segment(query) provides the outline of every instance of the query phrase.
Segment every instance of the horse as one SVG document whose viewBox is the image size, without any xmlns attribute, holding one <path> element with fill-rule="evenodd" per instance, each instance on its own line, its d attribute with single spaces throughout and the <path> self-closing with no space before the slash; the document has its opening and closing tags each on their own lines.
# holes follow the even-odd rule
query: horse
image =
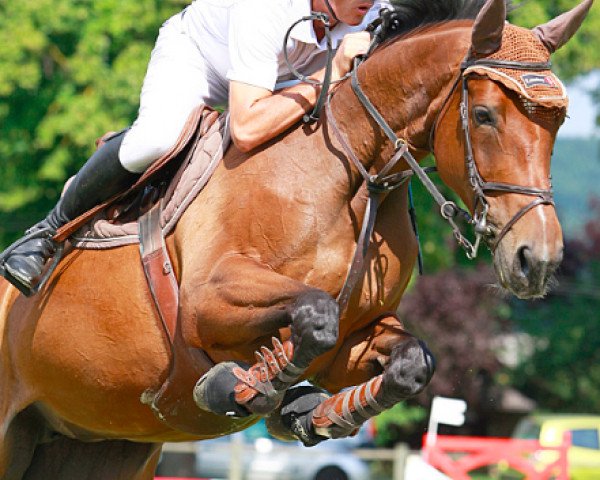
<svg viewBox="0 0 600 480">
<path fill-rule="evenodd" d="M 154 410 L 149 399 L 165 383 L 175 358 L 150 297 L 135 245 L 107 251 L 69 251 L 40 293 L 28 299 L 4 281 L 0 285 L 0 479 L 152 479 L 163 442 L 207 439 L 239 431 L 266 415 L 274 433 L 312 444 L 327 438 L 352 434 L 366 419 L 425 388 L 435 367 L 426 345 L 406 331 L 395 312 L 412 274 L 419 250 L 408 211 L 408 183 L 400 181 L 391 189 L 372 180 L 383 173 L 402 178 L 421 174 L 412 164 L 434 151 L 441 179 L 465 202 L 480 238 L 492 248 L 499 285 L 522 298 L 541 297 L 562 256 L 562 234 L 551 197 L 550 156 L 556 133 L 565 116 L 565 96 L 558 79 L 548 72 L 547 57 L 574 34 L 591 6 L 591 0 L 532 31 L 507 24 L 504 0 L 466 1 L 443 2 L 447 9 L 432 1 L 406 2 L 396 12 L 405 28 L 381 30 L 381 43 L 356 70 L 354 78 L 338 84 L 319 123 L 296 126 L 248 155 L 230 147 L 212 178 L 184 214 L 167 242 L 180 292 L 178 332 L 197 362 L 192 372 L 199 384 L 182 383 L 172 421 Z M 379 206 L 368 244 L 360 241 L 361 224 L 375 197 Z M 450 222 L 458 210 L 452 202 L 441 201 L 441 212 Z M 345 277 L 359 278 L 339 305 L 335 299 L 344 289 Z M 357 256 L 365 263 L 358 276 L 346 273 Z M 540 85 L 559 96 L 527 97 Z M 509 78 L 515 69 L 526 84 L 516 88 Z M 474 253 L 473 246 L 456 230 L 456 237 Z M 356 94 L 358 84 L 375 113 Z M 306 378 L 319 387 L 293 386 Z"/>
</svg>

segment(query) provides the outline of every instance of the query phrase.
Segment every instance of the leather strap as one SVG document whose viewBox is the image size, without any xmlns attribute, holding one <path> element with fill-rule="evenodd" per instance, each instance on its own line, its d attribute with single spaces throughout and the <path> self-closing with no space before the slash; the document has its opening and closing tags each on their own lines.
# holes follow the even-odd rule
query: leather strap
<svg viewBox="0 0 600 480">
<path fill-rule="evenodd" d="M 503 228 L 494 240 L 493 244 L 491 246 L 492 251 L 494 251 L 500 243 L 503 238 L 514 225 L 517 221 L 521 219 L 525 214 L 534 208 L 540 205 L 550 205 L 554 206 L 555 204 L 551 195 L 547 194 L 544 194 L 534 200 L 521 209 L 505 224 Z"/>
<path fill-rule="evenodd" d="M 331 84 L 339 82 L 339 80 L 332 82 L 331 77 L 335 52 L 333 48 L 329 18 L 327 14 L 320 12 L 312 12 L 311 15 L 303 17 L 291 25 L 287 31 L 283 41 L 283 52 L 285 61 L 292 74 L 302 82 L 311 84 L 320 89 L 315 105 L 310 113 L 306 113 L 303 117 L 303 122 L 307 124 L 311 124 L 319 120 L 320 112 L 326 100 Z M 327 49 L 324 78 L 322 83 L 302 74 L 295 68 L 290 60 L 287 46 L 293 29 L 299 24 L 308 21 L 320 21 L 324 26 Z M 337 19 L 329 6 L 330 11 L 335 19 Z"/>
<path fill-rule="evenodd" d="M 215 365 L 204 351 L 189 346 L 183 337 L 178 313 L 179 303 L 179 290 L 160 224 L 162 206 L 159 202 L 139 219 L 140 245 L 143 267 L 155 306 L 169 340 L 171 354 L 168 375 L 158 390 L 147 390 L 142 397 L 142 402 L 148 405 L 159 420 L 175 430 L 196 435 L 206 434 L 206 423 L 197 408 L 190 394 L 198 378 Z"/>
<path fill-rule="evenodd" d="M 211 114 L 218 115 L 218 113 L 211 108 L 205 105 L 200 105 L 191 112 L 177 141 L 170 151 L 160 158 L 150 167 L 146 171 L 136 182 L 130 189 L 116 195 L 101 204 L 82 214 L 57 230 L 53 240 L 59 243 L 63 242 L 100 212 L 120 198 L 134 190 L 140 189 L 149 179 L 153 175 L 181 153 L 186 147 L 190 145 L 190 141 L 196 134 L 202 123 L 201 118 Z"/>
<path fill-rule="evenodd" d="M 354 254 L 353 260 L 342 288 L 337 298 L 340 310 L 344 310 L 356 285 L 361 278 L 362 280 L 365 270 L 365 263 L 374 227 L 378 209 L 383 197 L 382 192 L 370 192 L 366 209 L 365 216 Z"/>
<path fill-rule="evenodd" d="M 162 323 L 172 344 L 174 340 L 177 325 L 179 302 L 179 290 L 160 224 L 160 220 L 163 203 L 159 201 L 146 213 L 139 220 L 140 251 L 144 271 L 152 297 Z"/>
<path fill-rule="evenodd" d="M 353 291 L 359 281 L 364 276 L 366 259 L 379 207 L 388 192 L 401 186 L 413 175 L 413 171 L 404 171 L 393 174 L 388 174 L 408 152 L 408 144 L 400 141 L 396 143 L 396 149 L 395 153 L 385 166 L 375 175 L 371 175 L 364 166 L 351 147 L 347 139 L 340 129 L 331 108 L 331 95 L 326 104 L 326 110 L 327 120 L 335 137 L 342 147 L 348 158 L 354 165 L 365 181 L 364 184 L 368 191 L 368 198 L 365 215 L 352 261 L 343 285 L 336 299 L 342 311 L 345 309 Z"/>
<path fill-rule="evenodd" d="M 499 68 L 523 70 L 537 71 L 550 70 L 552 66 L 552 62 L 524 62 L 485 58 L 478 58 L 480 59 L 470 58 L 464 61 L 461 65 L 461 70 L 463 71 L 470 67 L 477 66 L 484 66 L 494 68 Z"/>
</svg>

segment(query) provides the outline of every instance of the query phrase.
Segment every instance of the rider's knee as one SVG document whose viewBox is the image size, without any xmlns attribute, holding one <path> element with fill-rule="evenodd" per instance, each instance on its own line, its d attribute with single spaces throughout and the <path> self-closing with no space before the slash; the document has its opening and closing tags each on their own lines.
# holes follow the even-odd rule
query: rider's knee
<svg viewBox="0 0 600 480">
<path fill-rule="evenodd" d="M 142 131 L 132 128 L 126 135 L 119 151 L 119 158 L 122 165 L 126 170 L 135 173 L 142 173 L 157 160 L 166 154 L 174 145 L 178 137 L 178 132 L 173 133 L 165 129 L 152 132 Z"/>
</svg>

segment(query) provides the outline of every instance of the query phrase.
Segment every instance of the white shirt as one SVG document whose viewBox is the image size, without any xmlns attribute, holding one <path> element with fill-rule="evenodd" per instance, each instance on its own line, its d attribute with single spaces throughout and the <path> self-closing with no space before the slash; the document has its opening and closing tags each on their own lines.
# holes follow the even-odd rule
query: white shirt
<svg viewBox="0 0 600 480">
<path fill-rule="evenodd" d="M 226 102 L 229 79 L 264 88 L 272 91 L 285 85 L 285 82 L 294 78 L 286 64 L 283 53 L 283 41 L 290 26 L 302 17 L 311 15 L 311 0 L 195 0 L 182 14 L 182 21 L 185 31 L 194 41 L 208 66 L 207 74 L 212 76 L 211 83 L 219 85 L 218 92 L 213 92 L 213 102 Z M 293 66 L 303 75 L 310 75 L 324 66 L 326 58 L 326 39 L 318 42 L 311 22 L 307 21 L 296 26 L 292 32 L 287 46 L 289 58 Z M 388 0 L 377 0 L 360 25 L 352 27 L 341 23 L 332 28 L 333 48 L 337 47 L 342 38 L 348 33 L 363 31 L 370 22 L 376 18 L 381 7 L 390 7 Z"/>
</svg>

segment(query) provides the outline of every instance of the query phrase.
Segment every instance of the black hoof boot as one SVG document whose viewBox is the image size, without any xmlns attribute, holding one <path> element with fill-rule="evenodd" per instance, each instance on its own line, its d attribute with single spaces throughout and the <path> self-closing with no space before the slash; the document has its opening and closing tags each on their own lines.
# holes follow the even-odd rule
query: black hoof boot
<svg viewBox="0 0 600 480">
<path fill-rule="evenodd" d="M 316 407 L 329 398 L 330 396 L 326 391 L 309 385 L 289 389 L 286 393 L 282 402 L 282 406 L 278 411 L 271 414 L 266 418 L 266 425 L 270 434 L 279 439 L 285 441 L 294 441 L 299 440 L 306 446 L 313 446 L 328 438 L 315 434 L 312 421 L 312 413 Z"/>
<path fill-rule="evenodd" d="M 193 392 L 193 397 L 196 404 L 200 409 L 216 414 L 221 415 L 238 418 L 246 417 L 250 415 L 249 411 L 235 401 L 235 387 L 238 382 L 237 377 L 232 373 L 234 368 L 240 367 L 245 368 L 249 368 L 247 364 L 232 362 L 224 362 L 216 365 L 198 380 Z"/>
<path fill-rule="evenodd" d="M 32 233 L 36 230 L 49 229 L 48 235 L 30 239 L 18 246 L 8 254 L 4 261 L 2 266 L 3 276 L 26 296 L 30 296 L 34 293 L 42 277 L 48 260 L 57 252 L 58 245 L 50 238 L 50 227 L 42 222 L 27 233 Z"/>
</svg>

